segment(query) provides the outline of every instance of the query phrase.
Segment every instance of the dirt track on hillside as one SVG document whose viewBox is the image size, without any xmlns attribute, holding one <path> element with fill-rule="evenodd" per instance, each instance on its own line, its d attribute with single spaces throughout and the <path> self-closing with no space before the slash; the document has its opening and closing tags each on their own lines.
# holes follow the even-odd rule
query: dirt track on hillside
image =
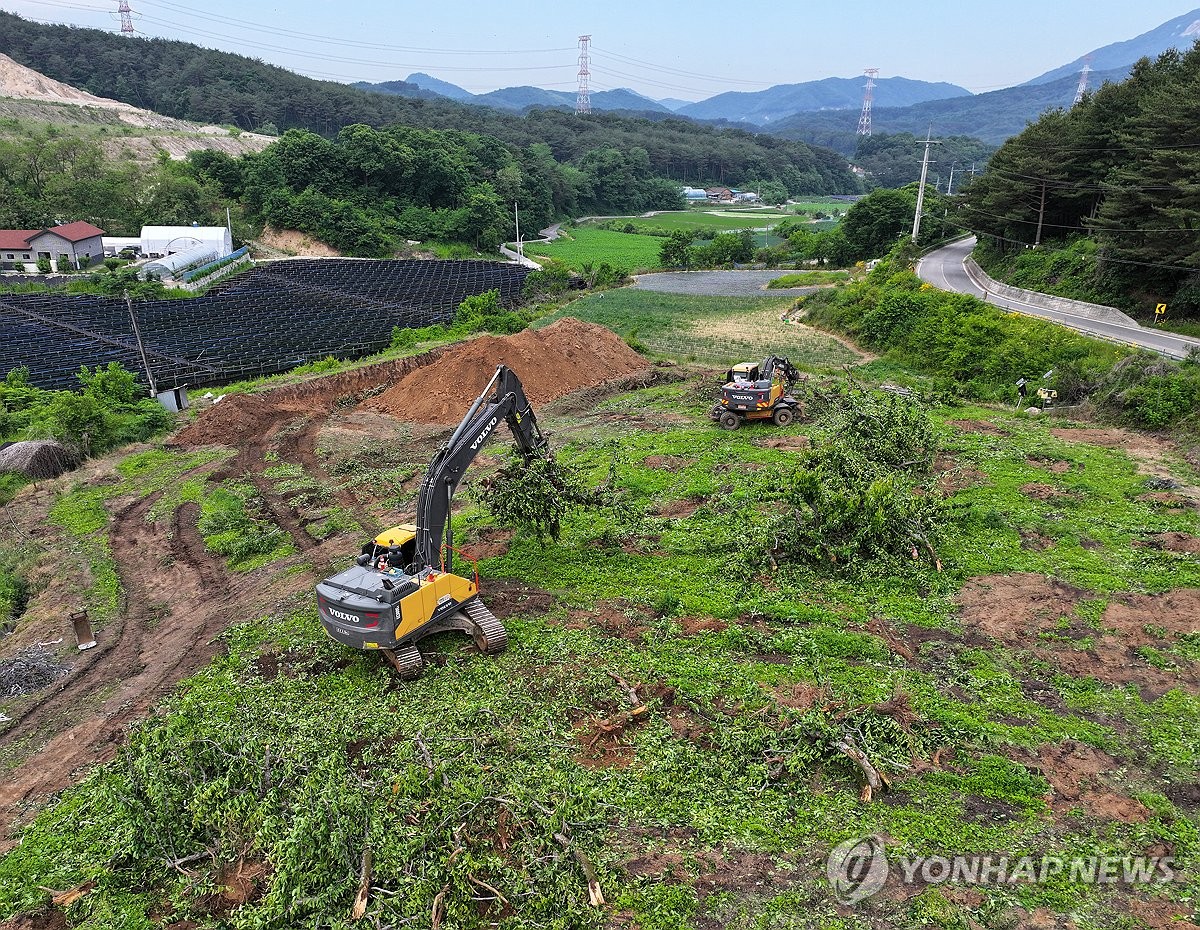
<svg viewBox="0 0 1200 930">
<path fill-rule="evenodd" d="M 220 649 L 219 637 L 232 623 L 268 613 L 290 597 L 302 596 L 349 546 L 345 536 L 323 540 L 314 534 L 315 513 L 294 494 L 282 492 L 265 472 L 272 462 L 298 465 L 336 504 L 349 510 L 364 528 L 385 519 L 379 493 L 362 500 L 327 472 L 317 449 L 323 431 L 335 426 L 348 435 L 362 435 L 362 428 L 379 430 L 364 439 L 395 440 L 402 423 L 367 409 L 367 403 L 389 387 L 434 390 L 458 418 L 479 390 L 462 376 L 462 359 L 488 374 L 529 336 L 484 340 L 284 386 L 258 394 L 234 395 L 207 409 L 169 441 L 168 446 L 185 450 L 220 444 L 237 449 L 236 456 L 215 469 L 205 465 L 180 478 L 233 479 L 252 482 L 268 517 L 291 536 L 300 554 L 291 560 L 301 571 L 278 572 L 279 565 L 239 575 L 206 549 L 196 528 L 198 506 L 187 502 L 166 518 L 150 519 L 162 493 L 110 502 L 109 536 L 124 596 L 118 616 L 100 629 L 97 647 L 73 656 L 69 672 L 34 699 L 14 704 L 0 747 L 20 755 L 30 749 L 0 788 L 0 853 L 13 845 L 16 830 L 44 800 L 74 783 L 82 770 L 115 757 L 131 725 L 143 717 L 183 679 L 208 663 Z M 530 373 L 536 397 L 546 400 L 565 395 L 572 387 L 591 386 L 644 365 L 644 361 L 610 333 L 604 350 L 580 343 L 596 328 L 570 320 L 550 329 L 550 344 L 566 341 L 559 352 L 540 341 L 539 371 Z M 45 620 L 21 639 L 60 636 L 61 615 L 51 583 L 41 597 L 51 599 Z M 446 431 L 434 425 L 425 438 L 409 436 L 409 451 L 422 456 Z M 29 520 L 45 524 L 45 514 L 30 511 Z M 107 481 L 103 468 L 91 480 Z M 63 541 L 51 538 L 49 546 L 62 548 Z M 551 372 L 571 372 L 555 381 Z"/>
</svg>

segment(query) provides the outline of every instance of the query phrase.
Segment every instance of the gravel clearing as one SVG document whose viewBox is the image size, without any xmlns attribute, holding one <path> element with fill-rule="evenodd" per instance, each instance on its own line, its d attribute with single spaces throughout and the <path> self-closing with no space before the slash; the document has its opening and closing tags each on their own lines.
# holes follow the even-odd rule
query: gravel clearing
<svg viewBox="0 0 1200 930">
<path fill-rule="evenodd" d="M 808 287 L 767 290 L 766 286 L 770 281 L 790 272 L 775 270 L 749 270 L 745 271 L 707 271 L 658 273 L 636 276 L 634 288 L 657 292 L 709 296 L 744 296 L 777 297 L 800 296 L 815 292 L 818 287 Z"/>
</svg>

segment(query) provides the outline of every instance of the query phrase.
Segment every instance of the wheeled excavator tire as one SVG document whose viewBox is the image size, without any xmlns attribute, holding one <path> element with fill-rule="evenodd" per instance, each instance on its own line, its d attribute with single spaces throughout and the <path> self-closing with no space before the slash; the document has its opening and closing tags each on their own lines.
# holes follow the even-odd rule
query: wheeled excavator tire
<svg viewBox="0 0 1200 930">
<path fill-rule="evenodd" d="M 471 636 L 481 654 L 495 654 L 501 652 L 506 648 L 508 640 L 507 634 L 501 622 L 477 598 L 463 606 L 463 611 L 469 619 L 472 627 Z"/>
<path fill-rule="evenodd" d="M 423 673 L 424 663 L 423 657 L 415 645 L 409 643 L 400 646 L 394 650 L 388 649 L 382 650 L 385 658 L 395 671 L 401 680 L 414 680 L 420 678 Z"/>
<path fill-rule="evenodd" d="M 772 418 L 775 425 L 780 426 L 786 426 L 792 423 L 796 417 L 791 407 L 781 406 L 775 409 Z"/>
<path fill-rule="evenodd" d="M 729 411 L 725 411 L 721 416 L 718 421 L 719 426 L 724 429 L 732 431 L 738 429 L 741 424 L 741 418 Z"/>
</svg>

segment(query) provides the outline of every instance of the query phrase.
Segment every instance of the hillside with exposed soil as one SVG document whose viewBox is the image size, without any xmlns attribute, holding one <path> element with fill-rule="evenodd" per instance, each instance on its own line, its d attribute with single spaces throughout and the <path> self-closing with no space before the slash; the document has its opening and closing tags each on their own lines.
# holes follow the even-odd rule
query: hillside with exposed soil
<svg viewBox="0 0 1200 930">
<path fill-rule="evenodd" d="M 273 137 L 247 132 L 232 133 L 222 126 L 206 126 L 168 117 L 118 101 L 98 96 L 47 77 L 0 53 L 0 116 L 26 123 L 71 127 L 90 132 L 102 127 L 108 132 L 118 133 L 122 138 L 104 140 L 106 155 L 149 163 L 162 151 L 174 159 L 183 159 L 189 151 L 204 149 L 220 150 L 234 156 L 261 150 L 274 141 Z"/>
<path fill-rule="evenodd" d="M 751 926 L 1054 928 L 1195 926 L 1192 898 L 1200 808 L 1195 721 L 1200 710 L 1200 476 L 1170 439 L 1053 416 L 1026 418 L 1005 409 L 905 400 L 813 374 L 801 423 L 722 431 L 707 419 L 719 373 L 687 364 L 652 367 L 610 330 L 568 318 L 543 329 L 459 344 L 206 401 L 165 444 L 133 448 L 21 491 L 0 516 L 26 553 L 30 595 L 0 648 L 0 915 L 26 914 L 4 927 L 343 925 L 361 911 L 364 926 L 746 927 Z M 518 371 L 560 461 L 592 487 L 613 486 L 615 505 L 566 516 L 556 540 L 500 524 L 469 492 L 509 462 L 505 432 L 478 457 L 455 504 L 456 543 L 478 567 L 483 600 L 509 630 L 509 650 L 485 657 L 457 633 L 424 640 L 425 677 L 399 683 L 378 656 L 334 644 L 317 622 L 311 590 L 380 528 L 409 518 L 427 463 L 500 363 Z M 839 409 L 861 403 L 857 434 L 891 410 L 933 431 L 917 498 L 944 508 L 945 525 L 924 551 L 893 551 L 880 563 L 809 558 L 780 538 L 813 463 L 848 440 Z M 824 861 L 838 842 L 871 834 L 925 855 L 1174 856 L 1179 879 L 1162 885 L 1010 884 L 906 883 L 896 868 L 880 892 L 849 907 L 833 897 Z M 78 652 L 64 614 L 86 605 L 99 645 Z"/>
</svg>

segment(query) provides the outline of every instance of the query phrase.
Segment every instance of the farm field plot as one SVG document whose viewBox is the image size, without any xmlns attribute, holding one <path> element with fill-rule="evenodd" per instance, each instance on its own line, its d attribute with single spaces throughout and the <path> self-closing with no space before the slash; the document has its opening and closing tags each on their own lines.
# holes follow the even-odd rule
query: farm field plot
<svg viewBox="0 0 1200 930">
<path fill-rule="evenodd" d="M 637 217 L 619 218 L 629 222 L 636 226 L 675 230 L 698 230 L 710 232 L 725 232 L 746 229 L 760 229 L 772 227 L 783 219 L 788 218 L 786 214 L 775 213 L 767 214 L 751 211 L 740 213 L 724 213 L 720 215 L 698 211 L 681 211 L 677 212 L 659 213 L 649 217 Z"/>
<path fill-rule="evenodd" d="M 584 264 L 608 263 L 627 272 L 659 268 L 659 253 L 663 239 L 655 237 L 617 232 L 584 226 L 572 230 L 561 238 L 549 243 L 531 243 L 525 246 L 526 254 L 533 258 L 544 257 L 561 260 L 574 270 L 581 270 Z"/>
<path fill-rule="evenodd" d="M 833 369 L 862 360 L 859 354 L 834 338 L 809 327 L 781 322 L 780 317 L 793 305 L 793 298 L 785 296 L 739 297 L 714 297 L 667 293 L 627 288 L 590 296 L 574 302 L 562 313 L 606 326 L 636 346 L 640 345 L 654 356 L 710 363 L 719 366 L 747 359 L 760 360 L 768 354 L 787 355 L 795 364 Z"/>
<path fill-rule="evenodd" d="M 1168 439 L 1049 416 L 1031 420 L 1000 409 L 862 395 L 836 374 L 816 378 L 804 422 L 723 432 L 707 419 L 721 366 L 656 366 L 540 403 L 536 412 L 561 460 L 591 488 L 612 481 L 614 505 L 567 514 L 556 540 L 502 526 L 466 492 L 456 497 L 455 543 L 478 562 L 484 599 L 511 635 L 507 652 L 482 657 L 457 634 L 427 640 L 428 670 L 417 682 L 397 682 L 377 656 L 345 649 L 324 636 L 311 600 L 314 581 L 348 562 L 368 531 L 409 517 L 425 465 L 452 427 L 405 421 L 376 409 L 383 390 L 424 371 L 430 387 L 462 403 L 452 348 L 225 400 L 161 447 L 134 449 L 21 493 L 0 514 L 39 551 L 28 608 L 0 644 L 0 676 L 50 638 L 67 580 L 89 608 L 105 606 L 96 650 L 50 649 L 89 698 L 58 683 L 1 702 L 0 928 L 412 927 L 700 930 L 711 928 L 1185 930 L 1195 919 L 1200 851 L 1200 637 L 1200 475 Z M 838 413 L 868 396 L 926 424 L 919 497 L 944 509 L 929 552 L 891 551 L 882 562 L 775 557 L 783 512 L 803 495 L 814 454 L 841 446 Z M 1041 882 L 906 881 L 895 860 L 886 886 L 851 905 L 837 902 L 825 862 L 837 844 L 874 835 L 892 857 L 1172 857 L 1173 881 L 1094 883 L 1065 871 Z M 705 299 L 615 290 L 573 303 L 571 314 L 663 336 L 685 327 L 708 345 L 726 344 L 737 322 L 768 324 L 788 299 Z M 291 539 L 249 567 L 214 553 L 201 526 L 241 487 L 245 517 Z M 506 435 L 482 454 L 468 480 L 480 481 L 510 461 Z M 883 779 L 865 792 L 866 771 L 839 747 L 851 743 Z M 564 328 L 573 341 L 621 345 L 609 334 Z M 876 362 L 854 369 L 859 386 L 890 372 Z"/>
</svg>

